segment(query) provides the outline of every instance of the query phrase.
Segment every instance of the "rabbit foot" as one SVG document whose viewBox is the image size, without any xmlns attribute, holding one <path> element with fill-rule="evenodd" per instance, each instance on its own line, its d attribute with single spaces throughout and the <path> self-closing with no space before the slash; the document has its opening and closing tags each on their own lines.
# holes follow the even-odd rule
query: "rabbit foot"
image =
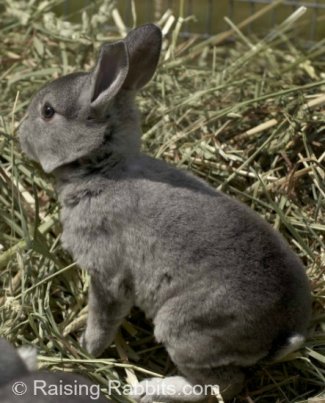
<svg viewBox="0 0 325 403">
<path fill-rule="evenodd" d="M 102 332 L 97 330 L 98 329 L 93 329 L 89 332 L 88 327 L 82 334 L 80 338 L 79 339 L 79 344 L 91 355 L 95 357 L 96 357 L 100 356 L 109 345 L 110 344 L 107 339 L 107 333 Z"/>
<path fill-rule="evenodd" d="M 202 393 L 202 388 L 196 388 L 191 384 L 182 376 L 172 376 L 174 377 L 160 378 L 152 378 L 144 380 L 134 387 L 130 396 L 139 403 L 146 403 L 161 402 L 165 403 L 180 402 L 197 402 L 205 400 L 208 397 Z"/>
</svg>

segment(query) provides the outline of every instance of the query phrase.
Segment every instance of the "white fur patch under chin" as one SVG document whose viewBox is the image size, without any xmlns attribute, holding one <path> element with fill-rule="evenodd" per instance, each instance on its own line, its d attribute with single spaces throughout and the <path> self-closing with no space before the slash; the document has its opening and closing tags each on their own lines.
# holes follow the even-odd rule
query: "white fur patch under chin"
<svg viewBox="0 0 325 403">
<path fill-rule="evenodd" d="M 17 351 L 19 355 L 24 362 L 26 366 L 29 371 L 34 371 L 38 369 L 37 360 L 37 349 L 33 347 L 29 346 L 24 346 L 26 347 L 20 347 Z"/>
<path fill-rule="evenodd" d="M 279 360 L 283 358 L 289 354 L 299 349 L 303 344 L 305 340 L 305 337 L 299 334 L 296 334 L 292 336 L 287 340 L 287 345 L 284 346 L 284 347 L 277 351 L 276 355 L 274 359 L 275 361 Z"/>
</svg>

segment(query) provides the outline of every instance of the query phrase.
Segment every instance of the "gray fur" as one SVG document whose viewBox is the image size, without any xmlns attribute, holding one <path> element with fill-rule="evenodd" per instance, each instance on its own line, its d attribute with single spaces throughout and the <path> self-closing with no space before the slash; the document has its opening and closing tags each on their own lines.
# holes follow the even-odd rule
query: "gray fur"
<svg viewBox="0 0 325 403">
<path fill-rule="evenodd" d="M 101 394 L 99 386 L 93 384 L 87 379 L 79 375 L 70 373 L 29 372 L 24 362 L 17 351 L 4 339 L 0 338 L 0 403 L 56 403 L 59 401 L 63 403 L 90 403 L 94 401 L 101 403 L 108 402 Z M 69 396 L 69 390 L 73 391 L 74 395 Z M 18 393 L 23 391 L 26 386 L 26 391 L 20 395 Z M 13 393 L 17 390 L 18 394 Z"/>
<path fill-rule="evenodd" d="M 117 328 L 134 304 L 140 307 L 154 323 L 156 340 L 163 343 L 179 370 L 191 384 L 219 384 L 225 397 L 230 397 L 240 390 L 245 368 L 276 354 L 277 350 L 290 351 L 290 341 L 306 335 L 311 309 L 310 289 L 303 265 L 279 233 L 245 205 L 213 189 L 209 185 L 187 172 L 175 168 L 162 161 L 143 155 L 140 151 L 140 124 L 133 101 L 135 92 L 151 78 L 157 63 L 161 44 L 160 31 L 150 24 L 132 31 L 124 41 L 128 55 L 126 68 L 124 56 L 113 64 L 128 70 L 125 82 L 117 81 L 121 89 L 103 105 L 107 119 L 96 110 L 94 121 L 86 121 L 92 110 L 91 101 L 84 95 L 93 91 L 92 83 L 98 79 L 101 64 L 101 55 L 94 71 L 66 76 L 47 85 L 33 99 L 20 130 L 21 144 L 28 156 L 39 161 L 47 172 L 52 171 L 56 178 L 63 226 L 62 243 L 81 266 L 87 269 L 91 277 L 88 324 L 82 342 L 89 352 L 98 355 L 112 342 Z M 59 111 L 50 122 L 43 122 L 39 112 L 44 99 L 50 99 Z"/>
<path fill-rule="evenodd" d="M 7 383 L 13 378 L 17 376 L 23 376 L 27 374 L 28 370 L 26 365 L 21 357 L 17 353 L 15 349 L 4 339 L 0 337 L 0 388 Z"/>
</svg>

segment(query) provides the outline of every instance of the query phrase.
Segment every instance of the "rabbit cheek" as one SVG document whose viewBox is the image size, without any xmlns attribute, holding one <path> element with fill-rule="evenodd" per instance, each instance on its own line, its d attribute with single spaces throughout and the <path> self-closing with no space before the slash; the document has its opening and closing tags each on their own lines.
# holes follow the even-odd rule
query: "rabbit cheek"
<svg viewBox="0 0 325 403">
<path fill-rule="evenodd" d="M 35 160 L 35 153 L 33 149 L 27 139 L 26 136 L 22 136 L 21 134 L 19 141 L 20 139 L 20 142 L 21 148 L 24 153 L 25 154 L 30 158 Z"/>
<path fill-rule="evenodd" d="M 23 127 L 22 125 L 19 131 L 19 140 L 22 151 L 26 154 L 27 157 L 35 161 L 38 161 L 37 154 L 34 145 L 34 143 L 30 137 L 28 132 L 24 132 Z"/>
</svg>

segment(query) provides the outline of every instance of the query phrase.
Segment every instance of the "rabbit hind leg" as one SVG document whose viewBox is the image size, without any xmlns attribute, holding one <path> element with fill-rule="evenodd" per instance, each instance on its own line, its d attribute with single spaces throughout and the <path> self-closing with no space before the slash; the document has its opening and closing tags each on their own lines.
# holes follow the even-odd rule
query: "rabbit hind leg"
<svg viewBox="0 0 325 403">
<path fill-rule="evenodd" d="M 241 391 L 244 381 L 244 374 L 241 368 L 233 366 L 222 367 L 206 369 L 206 368 L 201 369 L 185 368 L 182 372 L 188 374 L 188 377 L 178 376 L 172 376 L 164 378 L 154 378 L 146 379 L 139 384 L 133 391 L 131 397 L 139 403 L 144 403 L 163 402 L 167 403 L 188 402 L 208 402 L 218 402 L 221 395 L 224 400 L 229 400 Z"/>
<path fill-rule="evenodd" d="M 192 403 L 197 402 L 207 402 L 208 396 L 203 394 L 203 388 L 199 389 L 196 387 L 199 385 L 193 385 L 182 376 L 171 376 L 164 378 L 150 378 L 142 381 L 134 387 L 130 396 L 136 401 L 140 403 L 151 403 L 155 402 L 166 403 L 188 402 Z"/>
<path fill-rule="evenodd" d="M 228 400 L 231 399 L 240 393 L 244 385 L 245 375 L 243 368 L 238 366 L 228 365 L 229 366 L 224 366 L 208 368 L 201 368 L 179 367 L 179 369 L 185 376 L 192 385 L 202 385 L 205 389 L 205 394 L 209 393 L 213 395 L 221 395 L 224 400 Z"/>
</svg>

